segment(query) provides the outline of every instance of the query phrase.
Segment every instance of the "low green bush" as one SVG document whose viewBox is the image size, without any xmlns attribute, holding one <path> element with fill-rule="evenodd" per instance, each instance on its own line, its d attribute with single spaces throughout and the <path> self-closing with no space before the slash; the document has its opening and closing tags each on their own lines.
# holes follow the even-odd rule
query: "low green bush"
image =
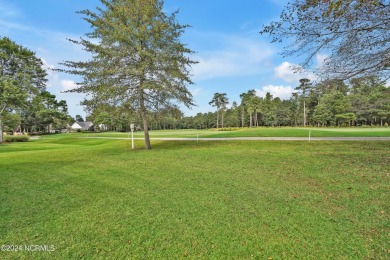
<svg viewBox="0 0 390 260">
<path fill-rule="evenodd" d="M 4 137 L 4 141 L 7 142 L 25 142 L 29 141 L 29 136 L 27 135 L 16 135 L 18 136 L 10 135 L 5 135 Z"/>
<path fill-rule="evenodd" d="M 236 128 L 231 127 L 227 128 L 221 128 L 217 130 L 219 131 L 236 131 L 240 129 L 241 128 Z"/>
</svg>

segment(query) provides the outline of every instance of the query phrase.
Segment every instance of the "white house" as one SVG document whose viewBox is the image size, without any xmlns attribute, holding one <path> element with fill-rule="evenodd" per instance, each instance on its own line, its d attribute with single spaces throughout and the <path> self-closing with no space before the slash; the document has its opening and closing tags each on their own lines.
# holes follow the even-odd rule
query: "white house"
<svg viewBox="0 0 390 260">
<path fill-rule="evenodd" d="M 71 127 L 72 130 L 90 130 L 90 129 L 93 125 L 93 123 L 89 121 L 84 121 L 86 122 L 75 122 Z"/>
</svg>

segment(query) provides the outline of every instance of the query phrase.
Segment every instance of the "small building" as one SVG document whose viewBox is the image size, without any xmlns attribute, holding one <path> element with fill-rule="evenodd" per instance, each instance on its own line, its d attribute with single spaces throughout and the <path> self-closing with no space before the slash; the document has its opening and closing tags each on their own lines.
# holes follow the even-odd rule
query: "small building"
<svg viewBox="0 0 390 260">
<path fill-rule="evenodd" d="M 93 123 L 89 121 L 84 121 L 86 122 L 75 122 L 71 127 L 71 129 L 76 131 L 78 130 L 82 131 L 86 131 L 90 130 L 90 129 L 93 125 Z"/>
</svg>

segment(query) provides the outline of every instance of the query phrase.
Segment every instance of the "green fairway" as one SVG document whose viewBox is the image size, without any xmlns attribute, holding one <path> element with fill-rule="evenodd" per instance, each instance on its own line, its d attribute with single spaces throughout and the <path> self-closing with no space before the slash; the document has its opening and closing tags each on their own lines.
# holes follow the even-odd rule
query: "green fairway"
<svg viewBox="0 0 390 260">
<path fill-rule="evenodd" d="M 122 259 L 126 258 L 165 259 L 189 258 L 204 259 L 240 259 L 244 258 L 277 259 L 388 259 L 390 255 L 390 203 L 390 142 L 291 142 L 271 141 L 176 142 L 152 141 L 153 150 L 147 151 L 139 148 L 132 152 L 129 140 L 79 139 L 80 134 L 51 135 L 28 143 L 0 144 L 0 245 L 53 245 L 55 250 L 51 252 L 29 252 L 24 249 L 18 252 L 0 251 L 0 259 L 57 259 L 61 258 L 92 259 Z M 237 134 L 278 133 L 278 129 L 251 129 L 231 132 L 201 131 L 202 135 L 225 136 Z M 176 132 L 166 131 L 159 134 L 178 136 Z M 137 139 L 135 147 L 143 147 L 143 141 Z M 321 130 L 321 134 L 343 132 Z M 193 130 L 185 134 L 195 134 L 199 131 Z M 388 130 L 381 133 L 388 137 Z M 304 133 L 308 129 L 296 129 Z M 378 133 L 382 129 L 372 129 Z"/>
<path fill-rule="evenodd" d="M 199 130 L 194 129 L 190 130 L 160 130 L 150 131 L 151 138 L 170 137 L 198 138 L 219 137 L 297 137 L 308 137 L 310 132 L 311 137 L 390 137 L 390 128 L 291 128 L 293 127 L 273 128 L 259 127 L 257 128 L 244 128 L 233 131 L 219 131 L 215 129 L 203 130 L 205 129 Z M 111 132 L 105 132 L 103 133 L 86 133 L 83 135 L 106 137 L 116 137 L 127 138 L 131 137 L 131 133 Z M 137 131 L 133 135 L 138 138 L 143 137 L 143 131 Z"/>
</svg>

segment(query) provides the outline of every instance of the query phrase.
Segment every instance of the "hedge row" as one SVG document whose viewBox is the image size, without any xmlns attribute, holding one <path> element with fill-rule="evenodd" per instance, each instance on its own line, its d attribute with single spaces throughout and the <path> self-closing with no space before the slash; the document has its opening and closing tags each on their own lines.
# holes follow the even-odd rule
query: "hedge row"
<svg viewBox="0 0 390 260">
<path fill-rule="evenodd" d="M 235 131 L 240 130 L 240 128 L 234 127 L 230 127 L 226 128 L 222 128 L 216 129 L 219 131 Z"/>
<path fill-rule="evenodd" d="M 7 142 L 25 142 L 29 141 L 29 136 L 27 135 L 16 135 L 18 136 L 10 135 L 5 135 L 4 137 L 4 141 Z"/>
</svg>

